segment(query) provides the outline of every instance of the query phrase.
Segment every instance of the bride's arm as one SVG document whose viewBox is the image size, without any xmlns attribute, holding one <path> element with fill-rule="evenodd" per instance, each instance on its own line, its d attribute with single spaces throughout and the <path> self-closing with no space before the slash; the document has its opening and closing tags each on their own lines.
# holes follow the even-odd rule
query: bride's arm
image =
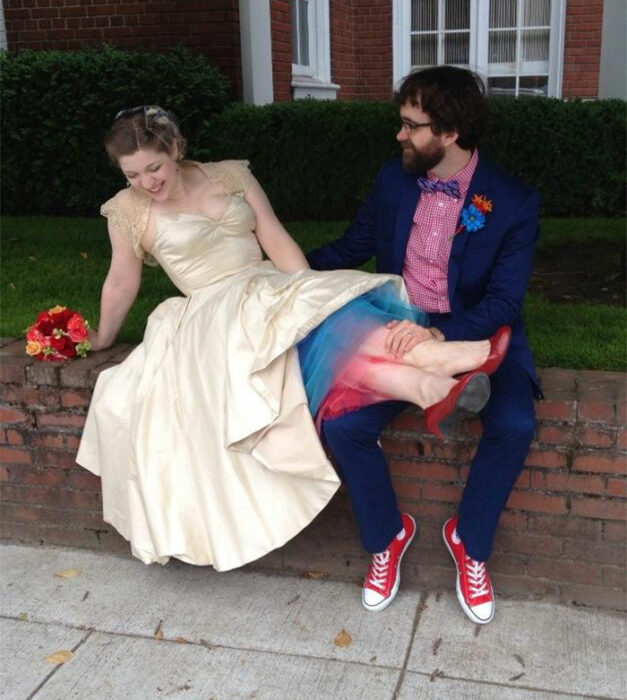
<svg viewBox="0 0 627 700">
<path fill-rule="evenodd" d="M 113 232 L 109 225 L 109 233 L 112 249 L 112 254 L 110 267 L 102 288 L 99 329 L 89 331 L 89 339 L 95 351 L 103 349 L 112 345 L 137 295 L 141 281 L 142 261 L 136 257 L 130 242 Z"/>
<path fill-rule="evenodd" d="M 291 272 L 309 268 L 306 258 L 298 245 L 291 237 L 279 221 L 265 193 L 255 178 L 246 193 L 246 199 L 253 209 L 256 217 L 256 227 L 255 232 L 262 249 L 278 269 L 285 272 Z"/>
</svg>

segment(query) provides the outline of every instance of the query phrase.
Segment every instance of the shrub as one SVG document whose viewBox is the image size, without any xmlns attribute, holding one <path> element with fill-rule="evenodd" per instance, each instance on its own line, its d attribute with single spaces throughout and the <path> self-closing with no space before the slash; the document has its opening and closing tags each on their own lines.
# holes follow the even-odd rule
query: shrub
<svg viewBox="0 0 627 700">
<path fill-rule="evenodd" d="M 267 192 L 279 215 L 285 219 L 313 219 L 350 218 L 370 187 L 378 169 L 385 160 L 399 153 L 395 137 L 399 124 L 397 110 L 393 104 L 368 102 L 322 102 L 305 100 L 257 107 L 236 104 L 207 121 L 201 133 L 197 156 L 202 159 L 247 158 Z M 540 190 L 543 194 L 544 214 L 554 216 L 621 216 L 625 210 L 625 102 L 618 100 L 587 102 L 568 102 L 544 98 L 520 99 L 499 98 L 491 100 L 491 126 L 481 149 L 487 156 Z"/>
<path fill-rule="evenodd" d="M 181 126 L 192 142 L 198 138 L 199 129 L 207 117 L 223 109 L 228 104 L 228 80 L 201 57 L 181 48 L 165 54 L 148 51 L 126 51 L 106 47 L 96 50 L 74 51 L 24 51 L 0 54 L 2 124 L 2 156 L 3 212 L 19 214 L 95 214 L 100 203 L 121 187 L 122 181 L 118 171 L 109 164 L 102 145 L 105 132 L 119 109 L 144 104 L 160 104 L 172 110 L 181 120 Z"/>
</svg>

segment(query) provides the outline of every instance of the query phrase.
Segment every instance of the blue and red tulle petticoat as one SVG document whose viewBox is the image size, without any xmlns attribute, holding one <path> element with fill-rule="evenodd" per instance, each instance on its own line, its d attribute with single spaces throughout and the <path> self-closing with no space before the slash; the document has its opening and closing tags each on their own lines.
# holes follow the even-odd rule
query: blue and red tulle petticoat
<svg viewBox="0 0 627 700">
<path fill-rule="evenodd" d="M 393 283 L 387 283 L 356 298 L 334 313 L 308 334 L 298 345 L 301 370 L 311 412 L 319 431 L 322 422 L 377 402 L 389 400 L 393 398 L 368 389 L 358 380 L 369 363 L 394 363 L 394 358 L 387 359 L 357 352 L 366 339 L 375 329 L 395 320 L 408 320 L 423 326 L 429 326 L 428 315 L 411 304 L 399 298 L 398 292 Z"/>
</svg>

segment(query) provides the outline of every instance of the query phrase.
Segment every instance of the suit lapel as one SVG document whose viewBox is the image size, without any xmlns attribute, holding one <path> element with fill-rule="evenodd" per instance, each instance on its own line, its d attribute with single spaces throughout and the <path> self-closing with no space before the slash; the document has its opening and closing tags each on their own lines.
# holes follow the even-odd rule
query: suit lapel
<svg viewBox="0 0 627 700">
<path fill-rule="evenodd" d="M 454 235 L 448 267 L 448 290 L 449 302 L 453 308 L 452 302 L 459 278 L 463 256 L 464 249 L 469 237 L 477 233 L 464 230 Z M 489 166 L 480 155 L 463 204 L 462 210 L 471 204 L 472 198 L 475 194 L 481 194 L 491 198 L 490 194 L 487 190 L 489 179 Z M 456 231 L 461 225 L 461 213 L 456 227 Z"/>
</svg>

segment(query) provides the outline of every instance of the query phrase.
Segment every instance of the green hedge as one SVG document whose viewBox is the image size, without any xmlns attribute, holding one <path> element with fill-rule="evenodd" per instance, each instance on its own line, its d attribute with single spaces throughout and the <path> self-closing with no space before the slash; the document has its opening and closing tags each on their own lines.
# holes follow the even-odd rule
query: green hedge
<svg viewBox="0 0 627 700">
<path fill-rule="evenodd" d="M 0 55 L 2 128 L 1 161 L 3 213 L 95 215 L 99 204 L 124 184 L 118 172 L 108 163 L 101 144 L 105 131 L 118 108 L 155 102 L 176 112 L 190 144 L 189 156 L 204 160 L 247 158 L 278 212 L 284 220 L 349 218 L 366 195 L 381 163 L 399 153 L 395 137 L 399 122 L 395 105 L 381 102 L 324 102 L 307 100 L 256 107 L 237 104 L 228 107 L 228 81 L 201 57 L 180 49 L 170 53 L 132 52 L 106 48 L 79 52 L 29 51 Z M 625 101 L 566 102 L 543 98 L 512 99 L 501 98 L 491 100 L 491 127 L 481 149 L 486 155 L 542 191 L 546 216 L 622 216 L 625 212 Z"/>
<path fill-rule="evenodd" d="M 201 134 L 202 147 L 196 154 L 203 159 L 248 158 L 280 216 L 286 219 L 322 219 L 350 217 L 367 192 L 380 165 L 399 152 L 395 137 L 399 123 L 394 104 L 366 102 L 321 102 L 306 100 L 258 107 L 235 104 L 209 121 Z M 538 98 L 519 99 L 497 98 L 491 100 L 490 128 L 482 146 L 482 153 L 539 189 L 543 195 L 543 213 L 547 216 L 623 216 L 625 211 L 625 101 L 564 102 L 556 99 Z"/>
<path fill-rule="evenodd" d="M 121 187 L 123 182 L 117 170 L 109 163 L 102 146 L 104 135 L 118 110 L 132 106 L 157 103 L 168 107 L 180 117 L 183 131 L 194 141 L 198 139 L 199 130 L 207 117 L 225 108 L 229 101 L 229 81 L 200 56 L 180 48 L 166 53 L 147 51 L 126 51 L 105 47 L 97 50 L 73 51 L 22 51 L 15 53 L 0 52 L 2 132 L 1 139 L 2 158 L 1 167 L 3 212 L 17 214 L 95 214 L 101 201 Z"/>
</svg>

